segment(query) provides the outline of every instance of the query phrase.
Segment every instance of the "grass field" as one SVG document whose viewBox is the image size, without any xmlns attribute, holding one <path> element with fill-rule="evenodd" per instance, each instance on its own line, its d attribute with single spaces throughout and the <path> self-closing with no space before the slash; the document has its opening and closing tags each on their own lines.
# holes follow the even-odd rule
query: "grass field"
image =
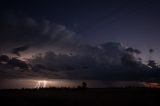
<svg viewBox="0 0 160 106">
<path fill-rule="evenodd" d="M 35 89 L 31 89 L 13 90 L 0 90 L 0 96 L 1 106 L 7 106 L 5 105 L 16 106 L 160 106 L 160 89 L 138 88 L 107 88 L 103 89 L 99 88 L 95 89 L 91 88 L 85 89 L 66 89 L 62 88 L 64 89 L 38 89 L 40 90 Z"/>
</svg>

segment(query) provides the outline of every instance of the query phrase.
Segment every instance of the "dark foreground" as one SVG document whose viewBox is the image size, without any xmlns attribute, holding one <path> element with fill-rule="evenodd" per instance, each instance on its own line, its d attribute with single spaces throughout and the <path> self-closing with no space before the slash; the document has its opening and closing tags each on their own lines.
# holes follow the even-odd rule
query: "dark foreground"
<svg viewBox="0 0 160 106">
<path fill-rule="evenodd" d="M 106 89 L 50 89 L 30 90 L 28 89 L 24 90 L 0 90 L 0 101 L 1 101 L 0 105 L 3 106 L 9 105 L 10 106 L 160 106 L 160 89 L 156 89 L 138 88 L 110 88 Z"/>
</svg>

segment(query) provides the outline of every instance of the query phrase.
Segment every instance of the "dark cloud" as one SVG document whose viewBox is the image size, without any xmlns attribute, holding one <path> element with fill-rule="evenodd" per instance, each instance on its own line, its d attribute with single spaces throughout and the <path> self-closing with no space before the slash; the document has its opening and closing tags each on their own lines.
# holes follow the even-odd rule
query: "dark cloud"
<svg viewBox="0 0 160 106">
<path fill-rule="evenodd" d="M 43 77 L 55 75 L 58 76 L 56 73 L 48 74 L 50 72 L 46 70 L 52 70 L 55 68 L 51 67 L 44 67 L 44 65 L 39 64 L 32 66 L 34 65 L 29 65 L 26 60 L 21 61 L 22 57 L 23 59 L 27 57 L 28 56 L 33 57 L 31 56 L 37 53 L 39 53 L 43 54 L 43 53 L 49 50 L 53 50 L 59 52 L 63 52 L 68 51 L 68 53 L 72 52 L 72 49 L 79 45 L 79 39 L 76 38 L 74 32 L 68 30 L 64 25 L 60 25 L 50 21 L 46 20 L 36 20 L 30 17 L 27 17 L 21 14 L 16 14 L 12 12 L 6 12 L 8 13 L 1 14 L 0 21 L 0 54 L 7 54 L 8 56 L 4 55 L 0 57 L 0 70 L 3 70 L 0 72 L 1 76 L 3 76 L 7 78 L 9 76 L 14 78 L 21 77 L 31 77 L 35 75 L 37 77 L 41 76 Z M 66 67 L 67 69 L 71 69 L 70 67 Z M 22 71 L 23 69 L 23 73 L 18 73 Z M 15 55 L 19 57 L 15 58 Z M 38 72 L 35 71 L 38 70 Z"/>
<path fill-rule="evenodd" d="M 80 55 L 80 52 L 78 52 L 78 56 L 75 52 L 76 55 L 70 55 L 66 54 L 60 55 L 62 54 L 56 54 L 52 51 L 47 52 L 44 56 L 38 56 L 30 61 L 36 71 L 38 72 L 38 70 L 44 70 L 42 71 L 48 70 L 52 72 L 60 73 L 64 75 L 64 78 L 71 79 L 83 79 L 112 80 L 132 80 L 132 81 L 136 80 L 145 81 L 145 80 L 149 81 L 154 79 L 155 80 L 159 80 L 159 75 L 160 75 L 159 71 L 155 71 L 147 66 L 137 59 L 133 54 L 127 52 L 125 47 L 124 47 L 119 43 L 105 43 L 98 47 L 92 47 L 89 49 L 84 49 L 80 48 L 80 50 L 84 50 L 86 51 L 82 51 L 82 55 Z M 90 55 L 90 50 L 91 49 L 94 50 L 92 49 L 96 50 Z M 84 53 L 83 55 L 83 52 L 87 52 L 88 51 L 89 53 Z"/>
<path fill-rule="evenodd" d="M 28 45 L 24 45 L 24 46 L 17 47 L 12 50 L 12 53 L 18 55 L 16 56 L 20 56 L 20 52 L 21 52 L 25 51 L 29 49 L 29 46 Z"/>
<path fill-rule="evenodd" d="M 30 65 L 28 64 L 24 61 L 20 60 L 16 58 L 10 58 L 6 55 L 1 55 L 0 58 L 0 64 L 1 66 L 5 66 L 7 70 L 8 67 L 8 69 L 11 68 L 18 68 L 22 70 L 29 70 Z M 3 69 L 2 67 L 1 70 L 5 70 L 5 68 Z"/>
<path fill-rule="evenodd" d="M 20 55 L 22 56 L 16 58 L 11 55 L 0 55 L 0 76 L 4 78 L 35 78 L 39 77 L 44 78 L 49 78 L 80 79 L 105 80 L 143 80 L 141 81 L 150 80 L 159 80 L 160 76 L 160 72 L 142 63 L 135 54 L 140 54 L 141 52 L 140 50 L 132 48 L 125 48 L 122 44 L 113 42 L 107 43 L 102 44 L 97 46 L 90 46 L 92 45 L 82 43 L 74 32 L 68 30 L 65 26 L 56 24 L 51 22 L 47 20 L 39 21 L 33 19 L 29 17 L 19 16 L 12 14 L 0 17 L 0 54 L 10 53 L 11 49 L 13 54 Z M 26 55 L 30 55 L 29 59 L 22 60 Z M 36 54 L 38 50 L 40 54 Z M 27 52 L 24 56 L 24 51 Z M 26 51 L 32 50 L 29 52 Z"/>
<path fill-rule="evenodd" d="M 17 54 L 15 55 L 20 55 L 20 51 L 21 52 L 28 49 L 28 45 L 30 45 L 30 48 L 35 49 L 39 48 L 43 49 L 43 52 L 45 49 L 62 48 L 66 48 L 70 46 L 74 46 L 78 43 L 78 39 L 76 40 L 75 36 L 74 38 L 75 33 L 66 29 L 66 27 L 62 25 L 56 24 L 47 20 L 42 20 L 38 21 L 32 18 L 17 14 L 16 15 L 13 13 L 9 13 L 5 14 L 1 14 L 2 16 L 0 19 L 0 49 L 1 47 L 0 52 L 1 52 L 5 53 L 9 51 L 9 49 L 13 49 L 12 53 Z M 23 46 L 18 46 L 21 45 Z"/>
<path fill-rule="evenodd" d="M 132 67 L 136 66 L 138 63 L 138 62 L 134 56 L 130 54 L 125 54 L 123 55 L 121 60 L 123 65 L 127 66 Z"/>
<path fill-rule="evenodd" d="M 131 48 L 127 48 L 126 51 L 131 53 L 140 54 L 142 52 L 140 50 L 136 49 L 129 47 Z"/>
<path fill-rule="evenodd" d="M 153 69 L 144 64 L 140 61 L 138 60 L 136 56 L 131 53 L 127 52 L 125 47 L 124 47 L 119 43 L 106 43 L 96 47 L 90 46 L 88 45 L 84 46 L 80 46 L 79 49 L 77 48 L 72 55 L 68 54 L 57 54 L 53 51 L 49 51 L 47 52 L 43 55 L 37 55 L 33 57 L 26 61 L 27 62 L 14 58 L 9 58 L 9 60 L 7 59 L 5 55 L 1 56 L 0 57 L 1 61 L 5 61 L 8 63 L 4 64 L 0 64 L 1 69 L 3 69 L 3 74 L 1 71 L 1 75 L 6 76 L 17 78 L 21 77 L 26 78 L 30 77 L 31 78 L 38 78 L 36 77 L 55 79 L 53 78 L 74 79 L 82 79 L 103 80 L 108 80 L 137 81 L 151 81 L 155 80 L 158 81 L 160 76 L 160 72 L 158 70 L 160 69 Z M 91 55 L 90 51 L 93 50 Z"/>
<path fill-rule="evenodd" d="M 1 64 L 6 63 L 9 61 L 9 57 L 6 55 L 1 55 L 0 58 L 0 62 Z"/>
<path fill-rule="evenodd" d="M 11 58 L 8 62 L 7 65 L 9 65 L 15 67 L 19 67 L 20 69 L 24 69 L 28 70 L 29 69 L 29 65 L 25 62 L 21 60 L 15 58 Z"/>
</svg>

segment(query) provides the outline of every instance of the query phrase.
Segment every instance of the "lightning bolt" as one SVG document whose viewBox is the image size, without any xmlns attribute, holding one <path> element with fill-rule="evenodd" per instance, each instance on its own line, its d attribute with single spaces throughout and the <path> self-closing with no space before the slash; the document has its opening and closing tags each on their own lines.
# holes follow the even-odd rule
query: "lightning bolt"
<svg viewBox="0 0 160 106">
<path fill-rule="evenodd" d="M 39 81 L 38 81 L 35 86 L 35 88 L 45 88 L 47 85 L 47 81 L 43 80 Z"/>
</svg>

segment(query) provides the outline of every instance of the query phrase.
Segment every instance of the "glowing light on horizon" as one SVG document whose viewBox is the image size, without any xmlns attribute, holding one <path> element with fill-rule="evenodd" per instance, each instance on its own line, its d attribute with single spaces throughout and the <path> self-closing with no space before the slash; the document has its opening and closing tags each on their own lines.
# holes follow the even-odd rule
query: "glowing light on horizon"
<svg viewBox="0 0 160 106">
<path fill-rule="evenodd" d="M 152 82 L 148 83 L 150 82 L 146 83 L 144 83 L 144 86 L 148 88 L 160 88 L 160 83 Z"/>
<path fill-rule="evenodd" d="M 44 80 L 41 80 L 37 82 L 35 88 L 45 88 L 47 85 L 48 81 Z"/>
</svg>

